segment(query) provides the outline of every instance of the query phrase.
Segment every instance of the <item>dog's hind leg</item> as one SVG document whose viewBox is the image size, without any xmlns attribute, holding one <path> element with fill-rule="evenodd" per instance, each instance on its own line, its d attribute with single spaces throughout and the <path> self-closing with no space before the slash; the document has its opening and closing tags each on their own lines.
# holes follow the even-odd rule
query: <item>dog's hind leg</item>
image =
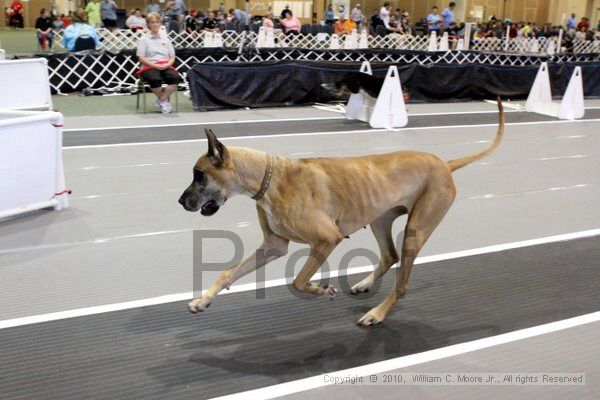
<svg viewBox="0 0 600 400">
<path fill-rule="evenodd" d="M 379 263 L 372 273 L 364 279 L 351 287 L 349 293 L 353 295 L 369 291 L 376 280 L 385 274 L 393 265 L 399 261 L 399 258 L 392 235 L 392 226 L 395 219 L 406 212 L 404 210 L 392 209 L 387 212 L 369 225 L 377 241 L 380 251 L 380 259 Z"/>
<path fill-rule="evenodd" d="M 378 324 L 383 320 L 399 298 L 405 295 L 409 278 L 413 264 L 419 252 L 433 231 L 441 221 L 450 207 L 455 197 L 455 189 L 451 181 L 439 189 L 428 188 L 421 196 L 411 211 L 407 223 L 403 242 L 401 264 L 396 273 L 396 282 L 391 292 L 379 305 L 372 309 L 357 321 L 358 324 L 366 326 Z"/>
<path fill-rule="evenodd" d="M 228 289 L 230 285 L 243 276 L 265 265 L 270 262 L 283 256 L 287 253 L 289 241 L 273 233 L 269 228 L 264 211 L 257 205 L 259 220 L 263 232 L 264 238 L 262 245 L 253 253 L 242 260 L 239 264 L 228 269 L 222 272 L 216 280 L 202 296 L 193 300 L 188 305 L 189 312 L 196 313 L 202 311 L 209 307 L 214 298 L 224 288 Z"/>
</svg>

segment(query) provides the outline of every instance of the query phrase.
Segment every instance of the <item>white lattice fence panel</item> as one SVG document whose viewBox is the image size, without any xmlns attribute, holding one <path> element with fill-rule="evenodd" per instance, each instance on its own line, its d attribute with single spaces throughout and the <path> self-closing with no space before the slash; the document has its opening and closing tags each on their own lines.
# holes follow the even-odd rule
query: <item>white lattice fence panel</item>
<svg viewBox="0 0 600 400">
<path fill-rule="evenodd" d="M 600 53 L 600 40 L 588 41 L 575 40 L 573 46 L 573 53 Z"/>
</svg>

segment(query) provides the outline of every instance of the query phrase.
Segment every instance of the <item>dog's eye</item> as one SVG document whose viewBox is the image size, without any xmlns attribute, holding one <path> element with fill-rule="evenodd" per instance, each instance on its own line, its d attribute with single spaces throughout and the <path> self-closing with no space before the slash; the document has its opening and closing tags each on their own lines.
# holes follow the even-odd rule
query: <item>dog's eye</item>
<svg viewBox="0 0 600 400">
<path fill-rule="evenodd" d="M 204 172 L 198 169 L 194 168 L 193 173 L 193 178 L 194 182 L 198 184 L 203 185 L 205 184 L 206 177 Z"/>
</svg>

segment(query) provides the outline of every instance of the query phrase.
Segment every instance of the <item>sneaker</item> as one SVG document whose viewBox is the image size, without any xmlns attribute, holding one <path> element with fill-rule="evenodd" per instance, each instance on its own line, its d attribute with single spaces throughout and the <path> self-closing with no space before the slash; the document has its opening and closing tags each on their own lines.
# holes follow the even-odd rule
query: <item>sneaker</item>
<svg viewBox="0 0 600 400">
<path fill-rule="evenodd" d="M 163 114 L 167 114 L 171 113 L 171 106 L 169 102 L 167 101 L 161 101 L 160 104 L 161 111 Z"/>
<path fill-rule="evenodd" d="M 162 111 L 162 109 L 160 100 L 157 99 L 154 103 L 154 104 L 158 109 Z"/>
</svg>

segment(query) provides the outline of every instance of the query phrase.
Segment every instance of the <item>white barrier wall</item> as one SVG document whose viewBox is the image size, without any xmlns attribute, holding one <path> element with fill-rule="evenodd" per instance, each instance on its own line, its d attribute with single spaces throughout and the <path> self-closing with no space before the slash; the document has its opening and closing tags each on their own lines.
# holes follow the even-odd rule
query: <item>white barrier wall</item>
<svg viewBox="0 0 600 400">
<path fill-rule="evenodd" d="M 50 90 L 47 61 L 44 57 L 34 59 L 10 60 L 4 60 L 0 61 L 0 87 L 3 94 L 0 98 L 0 109 L 11 109 L 15 110 L 24 109 L 41 109 L 52 110 L 52 100 Z"/>
<path fill-rule="evenodd" d="M 10 111 L 0 109 L 0 219 L 35 210 L 50 207 L 58 209 L 68 206 L 62 160 L 62 129 L 63 119 L 62 114 L 54 112 Z"/>
</svg>

